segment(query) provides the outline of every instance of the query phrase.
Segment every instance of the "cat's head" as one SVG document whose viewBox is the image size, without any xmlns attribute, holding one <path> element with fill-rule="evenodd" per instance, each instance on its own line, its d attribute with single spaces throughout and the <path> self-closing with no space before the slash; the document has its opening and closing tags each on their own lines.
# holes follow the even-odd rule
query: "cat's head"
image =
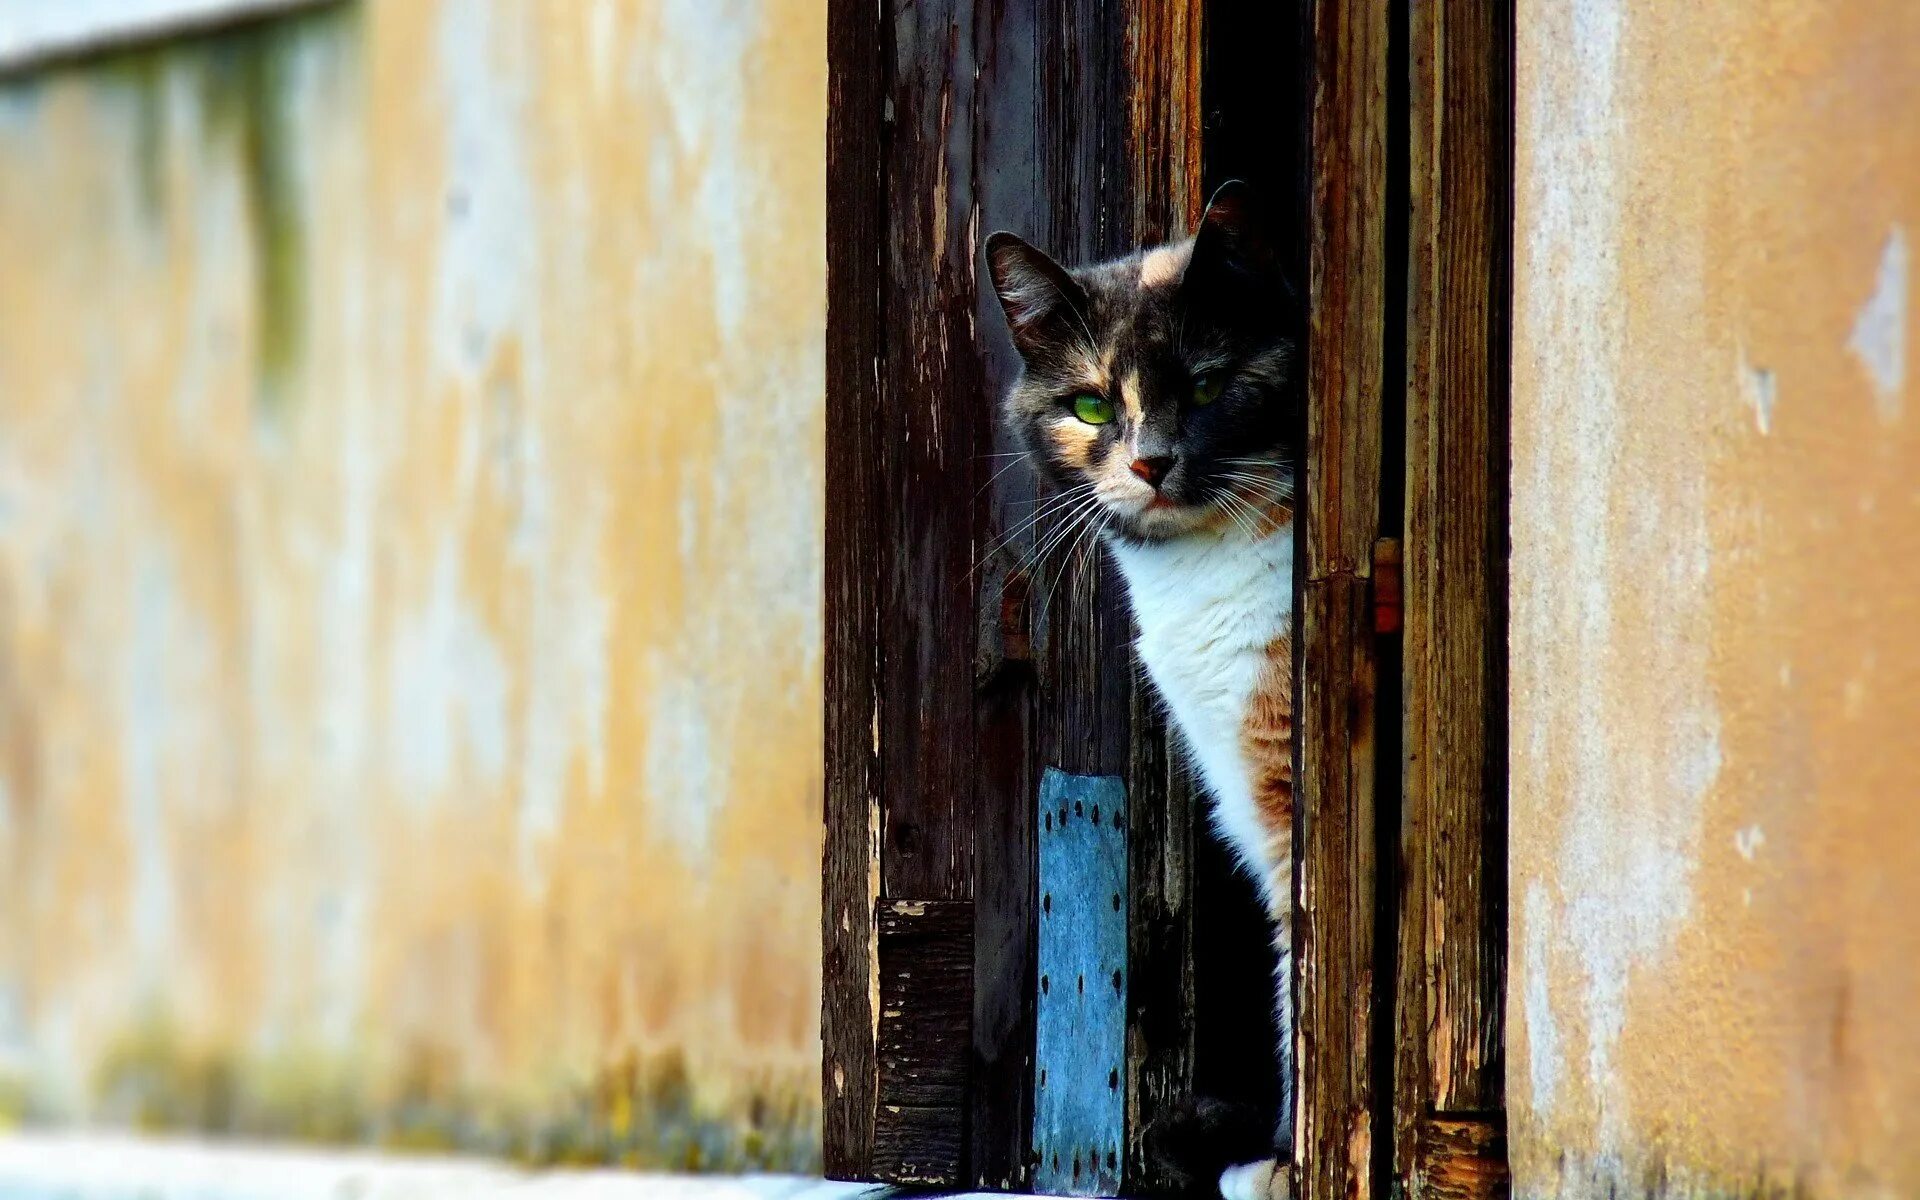
<svg viewBox="0 0 1920 1200">
<path fill-rule="evenodd" d="M 1294 458 L 1290 444 L 1299 394 L 1293 326 L 1296 309 L 1247 186 L 1231 182 L 1216 192 L 1193 239 L 1092 266 L 1068 270 L 1012 233 L 995 233 L 985 244 L 991 275 L 1025 368 L 1005 398 L 1005 417 L 1035 461 L 1059 488 L 1079 488 L 1097 500 L 1109 531 L 1152 542 L 1245 523 L 1249 513 L 1268 515 L 1291 504 Z"/>
</svg>

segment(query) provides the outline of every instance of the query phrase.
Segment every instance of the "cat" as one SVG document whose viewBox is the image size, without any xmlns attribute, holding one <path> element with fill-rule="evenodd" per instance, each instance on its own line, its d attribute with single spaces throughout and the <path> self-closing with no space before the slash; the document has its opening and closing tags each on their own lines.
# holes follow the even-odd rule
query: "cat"
<svg viewBox="0 0 1920 1200">
<path fill-rule="evenodd" d="M 1053 501 L 1077 520 L 1094 524 L 1124 580 L 1138 633 L 1136 649 L 1211 800 L 1212 826 L 1260 885 L 1278 954 L 1275 995 L 1283 1102 L 1272 1157 L 1228 1166 L 1217 1182 L 1225 1200 L 1284 1197 L 1292 1142 L 1292 836 L 1293 438 L 1299 401 L 1294 332 L 1297 309 L 1249 187 L 1234 181 L 1216 191 L 1193 238 L 1070 270 L 1010 232 L 987 239 L 986 260 L 1023 368 L 1004 398 L 1002 415 L 1031 462 L 1062 494 Z"/>
</svg>

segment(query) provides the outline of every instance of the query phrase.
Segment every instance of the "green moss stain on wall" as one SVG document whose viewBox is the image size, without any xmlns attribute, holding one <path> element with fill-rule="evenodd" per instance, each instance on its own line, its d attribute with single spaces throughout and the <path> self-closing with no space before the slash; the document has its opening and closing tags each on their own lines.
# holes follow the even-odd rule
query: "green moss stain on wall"
<svg viewBox="0 0 1920 1200">
<path fill-rule="evenodd" d="M 26 93 L 62 85 L 90 92 L 123 111 L 133 132 L 132 162 L 126 167 L 143 207 L 159 222 L 167 199 L 166 160 L 170 138 L 200 142 L 196 155 L 236 154 L 245 196 L 244 227 L 251 243 L 258 333 L 258 403 L 269 416 L 290 401 L 297 386 L 311 299 L 304 204 L 310 202 L 302 172 L 307 112 L 353 86 L 362 26 L 359 5 L 344 3 L 55 65 L 43 73 L 16 78 L 0 87 Z M 168 101 L 174 88 L 190 92 L 195 102 L 184 112 Z"/>
<path fill-rule="evenodd" d="M 271 412 L 289 401 L 304 343 L 310 283 L 307 271 L 303 187 L 299 172 L 301 81 L 295 71 L 304 61 L 331 75 L 349 69 L 354 9 L 345 7 L 248 26 L 220 37 L 197 51 L 193 66 L 206 83 L 205 97 L 215 130 L 227 130 L 237 139 L 245 169 L 248 221 L 253 240 L 256 310 L 260 316 L 259 357 L 260 402 Z"/>
<path fill-rule="evenodd" d="M 311 1051 L 245 1056 L 219 1044 L 193 1044 L 164 1016 L 151 1015 L 104 1050 L 91 1086 L 101 1117 L 121 1126 L 149 1132 L 186 1129 L 227 1136 L 341 1145 L 372 1145 L 402 1153 L 472 1152 L 501 1157 L 533 1167 L 608 1165 L 671 1171 L 806 1171 L 817 1161 L 816 1099 L 774 1081 L 758 1088 L 743 1112 L 704 1099 L 681 1052 L 620 1056 L 584 1080 L 527 1102 L 510 1103 L 465 1086 L 458 1048 L 417 1046 L 383 1079 L 366 1064 Z M 0 1119 L 28 1117 L 24 1089 L 0 1090 Z"/>
</svg>

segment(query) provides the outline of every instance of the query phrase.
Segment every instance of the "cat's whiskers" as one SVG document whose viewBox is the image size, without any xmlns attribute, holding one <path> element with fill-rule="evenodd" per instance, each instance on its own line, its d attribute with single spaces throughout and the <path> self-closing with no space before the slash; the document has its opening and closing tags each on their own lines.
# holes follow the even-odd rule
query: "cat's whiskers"
<svg viewBox="0 0 1920 1200">
<path fill-rule="evenodd" d="M 1017 553 L 1017 570 L 1026 573 L 1036 573 L 1057 544 L 1074 529 L 1076 522 L 1089 512 L 1097 501 L 1095 497 L 1081 496 L 1071 505 L 1055 509 L 1050 515 L 1055 522 L 1037 537 L 1033 545 Z"/>
<path fill-rule="evenodd" d="M 1228 470 L 1215 472 L 1216 477 L 1230 479 L 1281 493 L 1292 494 L 1293 484 L 1290 479 L 1274 475 L 1252 473 L 1244 470 Z"/>
<path fill-rule="evenodd" d="M 1218 497 L 1221 502 L 1221 511 L 1251 540 L 1259 540 L 1259 534 L 1256 527 L 1248 523 L 1244 514 L 1248 511 L 1247 503 L 1230 490 L 1221 492 Z"/>
<path fill-rule="evenodd" d="M 1107 509 L 1104 517 L 1097 525 L 1090 514 L 1084 516 L 1077 522 L 1079 530 L 1068 550 L 1065 560 L 1043 597 L 1037 613 L 1042 620 L 1050 609 L 1052 597 L 1061 582 L 1073 567 L 1078 557 L 1088 545 L 1097 543 L 1097 530 L 1104 527 L 1106 521 L 1111 519 L 1113 510 Z M 1087 573 L 1084 560 L 1079 558 L 1082 577 Z M 1090 534 L 1094 537 L 1096 543 L 1088 543 Z M 1071 604 L 1072 596 L 1071 591 L 1068 599 Z"/>
<path fill-rule="evenodd" d="M 1220 498 L 1226 502 L 1228 512 L 1249 518 L 1251 523 L 1246 519 L 1238 520 L 1239 527 L 1252 539 L 1258 541 L 1274 532 L 1279 526 L 1269 514 L 1262 513 L 1245 498 L 1229 489 L 1220 493 Z"/>
<path fill-rule="evenodd" d="M 1065 492 L 1044 498 L 1038 502 L 1041 506 L 1022 520 L 1020 524 L 1004 532 L 983 550 L 980 557 L 983 562 L 1011 546 L 1014 541 L 1021 537 L 1049 516 L 1078 501 L 1074 492 Z"/>
<path fill-rule="evenodd" d="M 1040 563 L 1069 536 L 1073 534 L 1080 523 L 1089 519 L 1102 502 L 1097 492 L 1086 501 L 1076 506 L 1071 513 L 1061 519 L 1061 523 L 1044 538 L 1032 557 L 1031 563 L 1036 566 Z"/>
<path fill-rule="evenodd" d="M 1114 512 L 1109 510 L 1093 528 L 1082 549 L 1074 603 L 1080 603 L 1084 597 L 1084 606 L 1090 607 L 1095 595 L 1095 581 L 1099 573 L 1100 539 L 1114 518 Z"/>
<path fill-rule="evenodd" d="M 1257 536 L 1257 526 L 1248 523 L 1247 514 L 1249 510 L 1247 502 L 1237 493 L 1230 489 L 1221 493 L 1221 499 L 1229 513 L 1236 518 L 1240 528 L 1250 536 Z"/>
<path fill-rule="evenodd" d="M 1257 470 L 1263 469 L 1274 473 L 1270 475 L 1262 474 L 1261 478 L 1277 482 L 1291 481 L 1293 468 L 1287 462 L 1268 458 L 1232 458 L 1215 460 L 1215 466 L 1249 468 Z"/>
<path fill-rule="evenodd" d="M 1094 483 L 1088 482 L 1036 500 L 1038 507 L 1017 526 L 994 539 L 980 554 L 975 564 L 974 572 L 1043 520 L 1071 506 L 1094 490 Z"/>
<path fill-rule="evenodd" d="M 1270 477 L 1253 475 L 1242 472 L 1225 471 L 1216 473 L 1216 478 L 1239 483 L 1255 494 L 1272 502 L 1284 505 L 1292 502 L 1294 490 L 1290 481 Z"/>
<path fill-rule="evenodd" d="M 1101 534 L 1114 517 L 1110 509 L 1094 527 L 1092 534 L 1081 551 L 1077 574 L 1070 602 L 1076 606 L 1082 606 L 1082 601 L 1091 602 L 1094 590 L 1092 581 L 1098 570 L 1099 543 Z"/>
</svg>

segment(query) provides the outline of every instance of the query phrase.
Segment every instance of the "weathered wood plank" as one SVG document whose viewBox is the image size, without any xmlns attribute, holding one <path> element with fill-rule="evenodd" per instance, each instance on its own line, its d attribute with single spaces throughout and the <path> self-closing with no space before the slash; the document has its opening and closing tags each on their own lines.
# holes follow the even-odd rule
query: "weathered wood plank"
<svg viewBox="0 0 1920 1200">
<path fill-rule="evenodd" d="M 1309 398 L 1303 464 L 1301 633 L 1299 639 L 1299 870 L 1296 935 L 1299 1086 L 1293 1194 L 1318 1200 L 1373 1194 L 1374 1072 L 1372 1037 L 1376 900 L 1374 734 L 1377 657 L 1369 583 L 1374 543 L 1379 536 L 1387 276 L 1388 6 L 1368 0 L 1316 0 L 1310 253 Z"/>
<path fill-rule="evenodd" d="M 1127 155 L 1132 174 L 1130 226 L 1135 243 L 1167 241 L 1184 235 L 1197 224 L 1204 203 L 1202 168 L 1202 118 L 1203 0 L 1136 1 L 1127 11 L 1128 99 Z"/>
<path fill-rule="evenodd" d="M 873 1134 L 873 1172 L 882 1179 L 905 1184 L 953 1187 L 963 1180 L 971 1025 L 974 915 L 971 902 L 950 900 L 882 901 L 876 915 L 880 1007 L 876 1035 L 879 1095 Z"/>
<path fill-rule="evenodd" d="M 1448 4 L 1418 0 L 1410 8 L 1410 157 L 1404 573 L 1404 759 L 1395 1068 L 1396 1098 L 1395 1171 L 1403 1185 L 1439 1186 L 1415 1163 L 1438 1128 L 1428 1114 L 1498 1111 L 1504 1102 L 1505 712 L 1506 427 L 1510 296 L 1512 6 L 1508 0 Z"/>
<path fill-rule="evenodd" d="M 1389 284 L 1385 259 L 1386 227 L 1388 6 L 1364 0 L 1316 0 L 1310 284 L 1308 431 L 1306 453 L 1309 492 L 1302 514 L 1306 582 L 1342 575 L 1366 578 L 1378 529 L 1381 464 L 1380 395 L 1384 378 L 1384 346 Z"/>
<path fill-rule="evenodd" d="M 1301 841 L 1296 937 L 1299 1088 L 1296 1118 L 1295 1195 L 1316 1198 L 1370 1196 L 1374 1108 L 1372 1014 L 1375 999 L 1373 914 L 1375 889 L 1373 708 L 1376 658 L 1365 578 L 1342 574 L 1311 583 L 1304 589 L 1301 619 Z"/>
<path fill-rule="evenodd" d="M 824 707 L 825 737 L 823 888 L 823 1146 L 825 1171 L 834 1178 L 862 1179 L 870 1177 L 875 1096 L 874 1013 L 875 969 L 873 918 L 879 883 L 879 728 L 887 718 L 878 681 L 883 644 L 878 589 L 888 544 L 877 523 L 847 519 L 877 509 L 882 495 L 879 422 L 882 290 L 880 250 L 887 222 L 879 156 L 887 39 L 875 4 L 833 0 L 828 13 L 829 68 L 827 214 L 835 235 L 827 240 Z"/>
<path fill-rule="evenodd" d="M 1498 1113 L 1484 1116 L 1448 1118 L 1422 1117 L 1415 1122 L 1415 1171 L 1410 1195 L 1435 1200 L 1506 1200 L 1511 1192 L 1504 1117 Z"/>
<path fill-rule="evenodd" d="M 1043 767 L 1129 778 L 1129 799 L 1146 813 L 1165 809 L 1166 772 L 1133 779 L 1137 759 L 1164 764 L 1162 736 L 1145 701 L 1132 664 L 1125 599 L 1090 539 L 1056 546 L 1041 562 L 1033 557 L 1053 527 L 1045 521 L 979 565 L 981 750 L 1021 742 L 1020 771 L 990 763 L 975 795 L 981 833 L 975 848 L 980 976 L 976 986 L 976 1090 L 971 1137 L 975 1186 L 1017 1188 L 1029 1185 L 1032 1105 L 1035 790 Z M 1168 5 L 1105 6 L 1084 1 L 1040 6 L 979 6 L 956 44 L 971 45 L 979 77 L 972 94 L 973 149 L 967 159 L 980 202 L 968 233 L 976 240 L 994 228 L 1015 228 L 1065 259 L 1084 261 L 1121 252 L 1142 236 L 1134 227 L 1147 195 L 1170 196 L 1173 184 L 1147 182 L 1176 155 L 1135 149 L 1163 127 L 1152 120 L 1136 133 L 1129 98 L 1138 63 L 1161 72 L 1198 70 L 1159 34 Z M 980 546 L 1023 524 L 1038 496 L 1031 473 L 1020 467 L 999 477 L 987 496 Z M 995 300 L 984 286 L 973 297 L 988 381 L 978 400 L 990 408 L 1016 369 Z M 1191 972 L 1184 952 L 1160 960 L 1174 979 Z M 1140 917 L 1143 927 L 1161 928 L 1151 907 Z"/>
<path fill-rule="evenodd" d="M 1128 945 L 1126 790 L 1122 779 L 1110 776 L 1077 776 L 1049 768 L 1040 789 L 1039 882 L 1041 892 L 1033 1135 L 1035 1191 L 1050 1195 L 1117 1196 L 1121 1184 L 1125 1115 L 1126 1002 Z"/>
<path fill-rule="evenodd" d="M 877 408 L 867 416 L 883 430 L 876 447 L 882 461 L 882 504 L 858 518 L 883 527 L 887 541 L 879 598 L 888 650 L 881 658 L 879 687 L 908 708 L 878 727 L 882 770 L 882 897 L 959 899 L 972 897 L 974 737 L 973 655 L 975 499 L 992 422 L 969 303 L 977 265 L 967 232 L 974 205 L 970 159 L 973 64 L 958 32 L 974 18 L 966 0 L 894 6 L 885 43 L 891 46 L 881 163 L 886 204 L 882 266 L 884 348 Z"/>
</svg>

